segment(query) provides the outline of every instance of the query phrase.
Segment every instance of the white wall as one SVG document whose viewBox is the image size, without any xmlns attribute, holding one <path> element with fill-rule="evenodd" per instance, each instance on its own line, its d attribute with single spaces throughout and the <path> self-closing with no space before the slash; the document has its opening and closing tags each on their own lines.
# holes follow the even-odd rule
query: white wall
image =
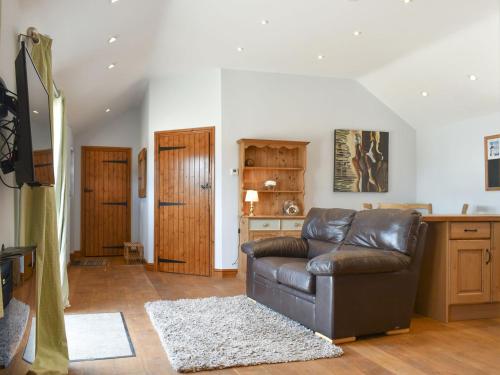
<svg viewBox="0 0 500 375">
<path fill-rule="evenodd" d="M 12 91 L 16 92 L 15 71 L 14 61 L 18 51 L 17 42 L 17 35 L 19 31 L 16 23 L 19 17 L 18 1 L 5 1 L 0 1 L 0 76 L 5 82 L 8 88 Z M 0 215 L 0 245 L 3 244 L 10 246 L 15 244 L 16 237 L 15 232 L 15 223 L 17 219 L 15 216 L 15 209 L 16 195 L 14 191 L 0 184 L 0 207 L 2 207 L 2 215 Z M 7 176 L 1 175 L 8 184 L 14 184 L 14 172 Z"/>
<path fill-rule="evenodd" d="M 484 137 L 500 133 L 500 112 L 491 115 L 472 119 L 442 127 L 425 128 L 417 130 L 417 201 L 422 202 L 432 202 L 435 213 L 460 213 L 463 203 L 470 203 L 470 213 L 492 212 L 500 214 L 500 192 L 496 191 L 486 192 L 485 186 Z"/>
<path fill-rule="evenodd" d="M 363 202 L 394 201 L 414 201 L 416 197 L 415 131 L 355 81 L 314 77 L 226 70 L 205 70 L 179 74 L 170 74 L 163 78 L 151 80 L 142 108 L 142 145 L 148 147 L 148 177 L 147 198 L 140 201 L 140 241 L 144 243 L 147 261 L 153 262 L 154 242 L 154 132 L 211 125 L 216 127 L 215 189 L 216 199 L 215 268 L 221 269 L 236 268 L 238 245 L 238 177 L 229 175 L 229 169 L 238 167 L 238 149 L 236 141 L 240 138 L 266 138 L 307 140 L 311 141 L 308 154 L 309 170 L 306 176 L 307 191 L 306 200 L 308 207 L 314 206 L 359 208 Z M 333 130 L 337 128 L 376 129 L 390 131 L 390 192 L 385 194 L 366 193 L 362 194 L 346 193 L 333 193 Z"/>
<path fill-rule="evenodd" d="M 141 128 L 141 112 L 138 107 L 122 114 L 114 118 L 110 119 L 108 123 L 100 123 L 90 127 L 73 135 L 75 163 L 74 189 L 74 193 L 71 204 L 71 251 L 80 250 L 80 221 L 81 193 L 80 189 L 81 175 L 81 146 L 99 146 L 128 147 L 132 148 L 132 208 L 131 212 L 132 218 L 132 241 L 137 241 L 139 238 L 139 206 L 137 172 L 137 155 L 140 150 Z"/>
<path fill-rule="evenodd" d="M 170 74 L 150 82 L 146 99 L 143 106 L 143 129 L 142 133 L 143 145 L 147 147 L 148 153 L 147 170 L 147 197 L 141 204 L 141 241 L 145 247 L 145 255 L 148 262 L 153 262 L 154 256 L 154 132 L 158 131 L 211 126 L 215 126 L 216 139 L 215 164 L 215 187 L 216 201 L 221 202 L 221 171 L 220 167 L 221 155 L 221 133 L 220 129 L 221 119 L 221 72 L 217 69 L 210 69 L 177 74 Z M 222 246 L 221 206 L 217 205 L 215 212 L 215 224 L 216 228 L 215 239 L 215 267 L 219 269 L 222 262 L 220 250 Z"/>
<path fill-rule="evenodd" d="M 360 209 L 363 202 L 413 202 L 416 196 L 415 130 L 402 120 L 358 83 L 350 80 L 279 74 L 222 70 L 222 149 L 224 157 L 222 161 L 222 191 L 225 200 L 219 202 L 222 206 L 222 225 L 224 232 L 223 243 L 222 268 L 234 268 L 238 250 L 238 176 L 229 176 L 229 169 L 238 167 L 238 149 L 236 141 L 240 138 L 258 138 L 304 140 L 311 142 L 308 148 L 308 168 L 306 174 L 306 206 L 333 207 Z M 333 130 L 342 128 L 384 130 L 390 133 L 389 193 L 333 193 Z"/>
</svg>

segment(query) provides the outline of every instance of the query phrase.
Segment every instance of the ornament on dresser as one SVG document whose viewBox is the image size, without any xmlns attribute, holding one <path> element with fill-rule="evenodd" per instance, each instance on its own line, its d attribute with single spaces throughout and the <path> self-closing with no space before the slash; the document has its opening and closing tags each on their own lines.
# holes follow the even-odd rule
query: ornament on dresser
<svg viewBox="0 0 500 375">
<path fill-rule="evenodd" d="M 300 212 L 299 206 L 298 205 L 296 201 L 292 200 L 286 200 L 284 203 L 283 210 L 285 215 L 290 216 L 295 216 L 299 214 Z"/>
<path fill-rule="evenodd" d="M 277 182 L 274 180 L 268 180 L 264 182 L 264 186 L 266 190 L 275 190 L 277 186 Z"/>
<path fill-rule="evenodd" d="M 253 167 L 255 164 L 254 160 L 249 158 L 245 160 L 245 166 L 248 167 Z"/>
</svg>

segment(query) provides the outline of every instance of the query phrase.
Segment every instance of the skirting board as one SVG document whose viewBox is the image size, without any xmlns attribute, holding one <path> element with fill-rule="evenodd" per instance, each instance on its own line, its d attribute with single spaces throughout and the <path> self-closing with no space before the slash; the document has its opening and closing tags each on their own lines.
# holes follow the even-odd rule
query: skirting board
<svg viewBox="0 0 500 375">
<path fill-rule="evenodd" d="M 235 278 L 237 274 L 238 270 L 236 269 L 214 269 L 213 273 L 213 277 L 222 279 L 227 278 Z"/>
<path fill-rule="evenodd" d="M 82 257 L 81 250 L 79 250 L 71 252 L 70 257 L 70 259 L 71 261 L 77 258 L 81 258 Z"/>
<path fill-rule="evenodd" d="M 144 263 L 144 267 L 145 271 L 154 272 L 154 263 Z"/>
<path fill-rule="evenodd" d="M 477 319 L 485 319 L 500 318 L 500 303 L 487 303 L 485 304 L 456 305 L 449 306 L 449 321 L 455 321 Z"/>
</svg>

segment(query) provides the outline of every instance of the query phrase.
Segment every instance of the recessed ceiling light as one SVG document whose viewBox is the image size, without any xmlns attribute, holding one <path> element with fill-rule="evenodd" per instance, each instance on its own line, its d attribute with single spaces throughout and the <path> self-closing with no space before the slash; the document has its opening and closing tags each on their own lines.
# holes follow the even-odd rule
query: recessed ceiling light
<svg viewBox="0 0 500 375">
<path fill-rule="evenodd" d="M 110 108 L 108 108 L 104 111 L 107 113 L 109 113 L 111 111 Z"/>
<path fill-rule="evenodd" d="M 111 44 L 116 42 L 117 41 L 117 37 L 115 36 L 113 36 L 108 39 L 108 43 L 109 43 Z"/>
<path fill-rule="evenodd" d="M 115 68 L 116 66 L 116 64 L 114 63 L 112 63 L 108 65 L 108 69 L 110 69 L 110 70 Z"/>
<path fill-rule="evenodd" d="M 430 94 L 426 91 L 422 91 L 421 95 L 424 97 L 428 97 L 429 95 Z"/>
<path fill-rule="evenodd" d="M 110 1 L 112 4 L 117 2 L 120 0 L 110 0 Z"/>
<path fill-rule="evenodd" d="M 470 76 L 469 74 L 469 79 L 472 81 L 477 81 L 478 79 L 478 77 L 476 75 L 472 74 Z"/>
<path fill-rule="evenodd" d="M 319 55 L 317 56 L 318 60 L 322 60 L 326 57 L 323 55 Z"/>
<path fill-rule="evenodd" d="M 355 30 L 353 33 L 354 36 L 361 36 L 362 34 L 362 32 L 358 30 Z"/>
<path fill-rule="evenodd" d="M 35 114 L 39 114 L 39 112 L 37 110 L 33 110 L 34 115 Z"/>
<path fill-rule="evenodd" d="M 412 3 L 413 0 L 403 0 L 405 4 L 408 4 Z"/>
<path fill-rule="evenodd" d="M 242 47 L 237 47 L 237 51 L 239 52 L 243 52 L 244 50 L 244 48 Z"/>
<path fill-rule="evenodd" d="M 261 24 L 264 25 L 265 25 L 269 24 L 269 20 L 265 19 L 263 19 L 262 21 L 261 19 Z"/>
</svg>

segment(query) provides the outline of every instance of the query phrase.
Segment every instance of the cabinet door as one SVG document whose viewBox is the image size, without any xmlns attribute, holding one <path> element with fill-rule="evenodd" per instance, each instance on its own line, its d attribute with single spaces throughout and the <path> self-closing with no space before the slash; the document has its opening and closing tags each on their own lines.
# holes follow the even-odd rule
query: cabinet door
<svg viewBox="0 0 500 375">
<path fill-rule="evenodd" d="M 492 300 L 495 302 L 500 302 L 500 223 L 493 223 L 493 235 L 492 258 Z"/>
<path fill-rule="evenodd" d="M 451 269 L 450 276 L 451 304 L 483 303 L 490 302 L 491 298 L 490 292 L 491 282 L 491 265 L 490 240 L 454 240 L 450 242 L 450 265 Z"/>
</svg>

